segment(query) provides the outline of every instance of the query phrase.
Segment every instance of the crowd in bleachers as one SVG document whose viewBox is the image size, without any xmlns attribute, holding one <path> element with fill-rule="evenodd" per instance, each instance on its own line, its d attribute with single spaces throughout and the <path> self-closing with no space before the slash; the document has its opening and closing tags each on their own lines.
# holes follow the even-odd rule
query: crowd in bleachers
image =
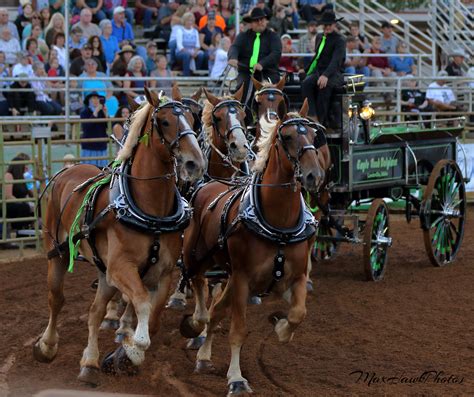
<svg viewBox="0 0 474 397">
<path fill-rule="evenodd" d="M 42 115 L 58 115 L 64 113 L 64 81 L 37 81 L 35 77 L 62 77 L 69 68 L 70 75 L 85 78 L 78 82 L 70 82 L 73 89 L 70 96 L 70 105 L 73 113 L 80 114 L 87 96 L 96 91 L 104 101 L 106 115 L 115 116 L 120 107 L 128 105 L 124 90 L 134 96 L 142 95 L 144 86 L 162 89 L 169 93 L 173 80 L 142 80 L 146 76 L 170 78 L 178 73 L 184 76 L 205 75 L 219 79 L 227 65 L 227 52 L 236 35 L 234 2 L 230 0 L 136 0 L 132 4 L 126 0 L 77 0 L 68 2 L 71 30 L 66 44 L 65 0 L 20 0 L 15 18 L 4 8 L 0 8 L 0 115 L 18 115 L 35 112 Z M 281 70 L 296 74 L 301 73 L 312 57 L 291 57 L 291 53 L 314 53 L 315 38 L 318 30 L 318 18 L 325 10 L 333 8 L 331 2 L 320 0 L 241 0 L 241 14 L 245 14 L 255 7 L 263 8 L 270 21 L 268 26 L 281 37 L 283 53 L 279 66 Z M 407 44 L 393 35 L 391 23 L 381 23 L 380 36 L 375 36 L 370 40 L 360 32 L 358 22 L 352 22 L 346 34 L 347 53 L 345 72 L 380 78 L 377 84 L 382 85 L 384 77 L 409 76 L 417 74 L 417 66 L 412 56 L 404 56 L 409 50 Z M 446 70 L 449 76 L 462 76 L 466 54 L 456 49 Z M 136 79 L 107 81 L 104 76 L 131 77 Z M 296 38 L 293 33 L 304 25 L 307 31 Z M 1 77 L 15 77 L 23 80 L 13 82 L 2 80 Z M 246 24 L 242 21 L 240 28 L 246 30 Z M 389 58 L 384 54 L 399 54 Z M 66 65 L 67 53 L 70 61 Z"/>
</svg>

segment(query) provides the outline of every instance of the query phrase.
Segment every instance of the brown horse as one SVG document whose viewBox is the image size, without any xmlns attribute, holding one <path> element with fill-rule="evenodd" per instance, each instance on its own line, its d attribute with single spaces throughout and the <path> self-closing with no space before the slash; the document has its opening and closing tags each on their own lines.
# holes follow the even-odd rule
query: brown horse
<svg viewBox="0 0 474 397">
<path fill-rule="evenodd" d="M 163 99 L 145 89 L 147 101 L 133 114 L 127 139 L 116 160 L 122 166 L 111 169 L 113 183 L 96 190 L 95 202 L 81 219 L 81 232 L 86 239 L 80 240 L 79 251 L 86 259 L 104 271 L 99 273 L 98 287 L 95 299 L 90 308 L 88 324 L 89 332 L 88 344 L 83 353 L 79 380 L 93 384 L 98 384 L 99 366 L 98 332 L 108 302 L 118 289 L 135 311 L 138 326 L 124 338 L 122 345 L 112 357 L 114 364 L 105 369 L 115 373 L 132 372 L 144 361 L 144 353 L 150 344 L 150 336 L 157 332 L 160 321 L 160 314 L 165 304 L 171 280 L 171 274 L 182 251 L 182 231 L 189 220 L 189 209 L 178 193 L 176 185 L 176 161 L 182 164 L 181 178 L 196 180 L 203 176 L 205 161 L 191 126 L 193 120 L 177 97 L 173 100 Z M 71 228 L 90 186 L 89 181 L 96 181 L 107 176 L 107 170 L 100 172 L 96 167 L 88 165 L 78 165 L 63 172 L 53 181 L 48 199 L 44 236 L 46 250 L 50 252 L 48 264 L 48 279 L 50 316 L 48 326 L 34 348 L 34 357 L 40 362 L 50 362 L 55 358 L 58 348 L 58 336 L 57 325 L 58 315 L 64 303 L 63 284 L 69 256 L 68 245 L 63 244 L 72 233 Z M 87 214 L 91 214 L 94 222 L 87 222 L 89 229 L 84 225 Z"/>
<path fill-rule="evenodd" d="M 328 150 L 323 130 L 305 118 L 308 108 L 306 100 L 299 114 L 291 113 L 285 116 L 283 104 L 278 107 L 279 122 L 262 122 L 262 135 L 252 181 L 245 188 L 232 187 L 213 181 L 200 189 L 194 197 L 194 213 L 190 226 L 185 232 L 183 257 L 196 299 L 196 307 L 192 317 L 185 317 L 181 324 L 181 333 L 187 337 L 195 337 L 207 324 L 207 336 L 197 355 L 196 371 L 205 371 L 211 368 L 211 345 L 216 328 L 230 307 L 232 317 L 229 337 L 232 355 L 228 373 L 229 394 L 251 391 L 246 379 L 242 377 L 240 366 L 240 351 L 246 336 L 246 308 L 248 295 L 275 292 L 281 294 L 285 291 L 291 306 L 287 317 L 279 315 L 271 316 L 275 323 L 275 330 L 281 342 L 290 342 L 296 328 L 305 317 L 306 281 L 310 250 L 314 241 L 315 221 L 306 208 L 301 193 L 301 184 L 308 192 L 317 192 L 324 180 L 325 173 L 329 166 L 321 152 Z M 228 264 L 229 279 L 223 293 L 211 303 L 210 314 L 206 308 L 207 292 L 204 272 L 215 264 Z"/>
</svg>

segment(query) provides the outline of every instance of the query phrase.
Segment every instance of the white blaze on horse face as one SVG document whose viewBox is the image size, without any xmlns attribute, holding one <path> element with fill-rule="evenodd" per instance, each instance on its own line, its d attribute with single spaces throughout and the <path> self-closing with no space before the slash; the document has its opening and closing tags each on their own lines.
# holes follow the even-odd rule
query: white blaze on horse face
<svg viewBox="0 0 474 397">
<path fill-rule="evenodd" d="M 230 125 L 233 129 L 231 133 L 228 138 L 228 142 L 229 154 L 233 161 L 239 162 L 243 162 L 247 158 L 248 152 L 248 148 L 247 139 L 245 133 L 245 127 L 240 121 L 237 117 L 237 113 L 229 113 Z M 233 127 L 240 126 L 240 128 L 235 128 Z"/>
<path fill-rule="evenodd" d="M 181 176 L 184 181 L 194 181 L 202 177 L 205 167 L 205 160 L 198 142 L 196 138 L 193 134 L 189 134 L 180 139 L 183 140 L 187 140 L 190 149 L 188 153 L 184 153 L 180 152 L 178 160 L 181 165 Z M 193 130 L 184 114 L 181 114 L 178 119 L 178 127 L 180 131 L 186 131 Z M 183 144 L 180 141 L 179 144 Z"/>
</svg>

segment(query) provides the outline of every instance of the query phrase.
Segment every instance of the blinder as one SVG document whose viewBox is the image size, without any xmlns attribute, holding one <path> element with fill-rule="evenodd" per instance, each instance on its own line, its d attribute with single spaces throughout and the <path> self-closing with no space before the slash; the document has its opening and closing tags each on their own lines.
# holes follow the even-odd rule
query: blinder
<svg viewBox="0 0 474 397">
<path fill-rule="evenodd" d="M 255 92 L 254 97 L 252 103 L 251 109 L 254 114 L 258 114 L 258 106 L 259 102 L 255 99 L 260 95 L 266 94 L 268 99 L 270 102 L 274 102 L 276 99 L 276 95 L 281 95 L 284 99 L 287 110 L 289 109 L 289 99 L 287 95 L 281 90 L 277 88 L 273 87 L 265 87 L 260 90 Z"/>
</svg>

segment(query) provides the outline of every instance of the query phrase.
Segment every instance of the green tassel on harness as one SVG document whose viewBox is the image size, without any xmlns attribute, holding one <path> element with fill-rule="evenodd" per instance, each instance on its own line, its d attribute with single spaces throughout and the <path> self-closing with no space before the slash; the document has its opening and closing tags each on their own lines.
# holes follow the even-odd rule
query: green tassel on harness
<svg viewBox="0 0 474 397">
<path fill-rule="evenodd" d="M 307 205 L 311 212 L 311 213 L 315 214 L 319 209 L 318 205 L 314 206 L 316 207 L 311 207 L 311 197 L 309 193 L 310 192 L 306 192 L 306 195 L 305 200 Z"/>
<path fill-rule="evenodd" d="M 79 224 L 85 208 L 91 196 L 97 187 L 101 186 L 110 182 L 112 175 L 110 174 L 98 181 L 97 181 L 91 185 L 89 189 L 85 195 L 81 205 L 75 217 L 70 229 L 68 238 L 69 252 L 69 263 L 68 272 L 73 272 L 74 261 L 77 257 L 78 253 L 78 248 L 81 242 L 80 238 L 76 243 L 73 242 L 73 238 L 76 234 L 80 232 L 80 228 Z M 112 164 L 111 168 L 116 168 L 121 162 L 116 159 Z"/>
</svg>

